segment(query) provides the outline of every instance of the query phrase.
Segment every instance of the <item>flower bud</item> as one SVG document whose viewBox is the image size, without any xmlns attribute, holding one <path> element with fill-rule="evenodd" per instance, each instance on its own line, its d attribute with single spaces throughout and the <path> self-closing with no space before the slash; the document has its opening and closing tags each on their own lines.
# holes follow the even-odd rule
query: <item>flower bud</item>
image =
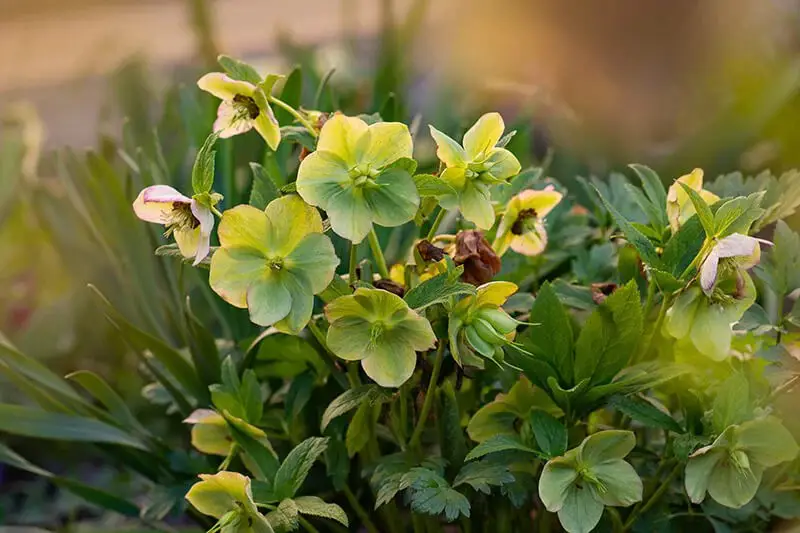
<svg viewBox="0 0 800 533">
<path fill-rule="evenodd" d="M 507 339 L 499 333 L 486 321 L 480 318 L 475 318 L 471 323 L 472 327 L 474 327 L 479 336 L 488 343 L 494 345 L 502 345 L 507 343 Z"/>
<path fill-rule="evenodd" d="M 504 311 L 498 308 L 484 308 L 477 311 L 477 316 L 489 323 L 496 331 L 503 335 L 513 332 L 519 324 L 519 322 L 511 317 Z"/>
</svg>

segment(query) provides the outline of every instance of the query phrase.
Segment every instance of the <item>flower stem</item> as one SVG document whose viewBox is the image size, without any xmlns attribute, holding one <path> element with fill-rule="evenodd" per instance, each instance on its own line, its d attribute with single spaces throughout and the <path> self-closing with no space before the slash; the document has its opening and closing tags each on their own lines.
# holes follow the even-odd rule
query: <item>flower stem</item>
<svg viewBox="0 0 800 533">
<path fill-rule="evenodd" d="M 349 267 L 349 284 L 352 285 L 357 281 L 357 277 L 356 273 L 358 260 L 358 243 L 351 242 L 350 248 Z"/>
<path fill-rule="evenodd" d="M 269 94 L 268 99 L 269 102 L 283 109 L 293 116 L 293 117 L 305 127 L 314 138 L 318 137 L 318 134 L 309 121 L 305 118 L 296 110 L 292 106 Z"/>
<path fill-rule="evenodd" d="M 210 209 L 211 210 L 213 214 L 220 218 L 222 218 L 222 214 L 215 206 L 211 206 Z"/>
<path fill-rule="evenodd" d="M 660 498 L 669 488 L 672 480 L 680 471 L 682 464 L 678 462 L 664 481 L 660 484 L 658 488 L 647 501 L 646 503 L 642 502 L 635 507 L 626 521 L 622 530 L 623 533 L 631 529 L 637 518 L 648 511 Z"/>
<path fill-rule="evenodd" d="M 346 484 L 343 488 L 343 492 L 346 498 L 365 528 L 370 533 L 380 533 L 375 525 L 370 518 L 368 514 L 358 501 L 358 500 L 349 487 Z"/>
<path fill-rule="evenodd" d="M 440 208 L 439 212 L 434 220 L 430 229 L 425 239 L 429 241 L 435 236 L 438 229 L 447 213 L 447 210 Z"/>
<path fill-rule="evenodd" d="M 373 227 L 368 235 L 369 243 L 379 273 L 382 279 L 389 279 L 389 274 L 386 262 L 377 236 Z"/>
<path fill-rule="evenodd" d="M 421 411 L 415 428 L 409 443 L 409 448 L 414 449 L 419 447 L 421 437 L 426 424 L 429 413 L 432 407 L 437 383 L 442 366 L 445 342 L 441 339 L 435 355 L 434 365 Z"/>
<path fill-rule="evenodd" d="M 309 533 L 319 533 L 319 531 L 307 520 L 300 515 L 297 516 L 300 525 Z"/>
</svg>

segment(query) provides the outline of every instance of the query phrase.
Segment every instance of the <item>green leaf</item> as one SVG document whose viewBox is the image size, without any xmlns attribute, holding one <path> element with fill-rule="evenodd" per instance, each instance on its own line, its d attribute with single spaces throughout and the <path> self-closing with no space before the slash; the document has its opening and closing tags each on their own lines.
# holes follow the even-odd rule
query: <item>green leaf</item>
<svg viewBox="0 0 800 533">
<path fill-rule="evenodd" d="M 721 384 L 714 400 L 712 411 L 712 425 L 715 432 L 721 433 L 727 428 L 732 425 L 738 424 L 749 418 L 752 412 L 750 401 L 749 384 L 747 378 L 739 372 L 735 372 Z"/>
<path fill-rule="evenodd" d="M 0 442 L 0 462 L 45 478 L 57 486 L 74 494 L 90 503 L 129 517 L 139 517 L 139 510 L 136 505 L 124 499 L 102 490 L 84 484 L 71 479 L 58 476 L 32 463 Z"/>
<path fill-rule="evenodd" d="M 701 196 L 695 190 L 681 182 L 678 182 L 689 197 L 695 209 L 698 218 L 706 234 L 709 238 L 713 238 L 715 236 L 715 232 L 714 216 L 709 206 Z"/>
<path fill-rule="evenodd" d="M 363 404 L 377 405 L 385 402 L 391 400 L 392 394 L 385 390 L 375 385 L 370 384 L 360 386 L 346 391 L 332 401 L 328 406 L 324 412 L 321 420 L 320 431 L 324 432 L 329 423 L 334 419 L 358 407 Z"/>
<path fill-rule="evenodd" d="M 299 528 L 298 511 L 296 503 L 291 499 L 283 499 L 279 504 L 276 509 L 268 513 L 266 516 L 267 521 L 274 531 L 281 532 L 288 532 Z"/>
<path fill-rule="evenodd" d="M 36 438 L 80 442 L 114 444 L 131 447 L 147 451 L 147 446 L 137 438 L 123 431 L 116 427 L 94 419 L 77 416 L 51 413 L 35 408 L 5 404 L 0 404 L 0 430 L 11 434 Z"/>
<path fill-rule="evenodd" d="M 576 342 L 575 359 L 575 382 L 589 378 L 591 384 L 607 384 L 618 372 L 624 368 L 637 347 L 642 334 L 643 326 L 642 311 L 638 289 L 634 282 L 629 282 L 626 286 L 617 290 L 610 296 L 589 316 Z"/>
<path fill-rule="evenodd" d="M 334 520 L 348 528 L 349 522 L 347 515 L 342 508 L 338 505 L 326 502 L 320 498 L 315 496 L 302 496 L 294 499 L 298 512 L 301 514 Z"/>
<path fill-rule="evenodd" d="M 567 448 L 567 443 L 568 437 L 567 430 L 562 423 L 548 412 L 538 409 L 533 409 L 530 414 L 530 423 L 533 430 L 536 442 L 540 449 L 549 457 L 554 457 L 563 455 Z"/>
<path fill-rule="evenodd" d="M 345 439 L 348 455 L 352 457 L 366 446 L 374 430 L 375 422 L 379 416 L 380 410 L 376 408 L 368 402 L 364 402 L 358 407 L 347 428 Z"/>
<path fill-rule="evenodd" d="M 462 515 L 468 518 L 470 514 L 470 503 L 464 495 L 450 487 L 446 480 L 428 468 L 414 468 L 403 476 L 403 484 L 409 486 L 411 495 L 410 500 L 412 511 L 437 516 L 443 513 L 447 521 L 451 522 Z"/>
<path fill-rule="evenodd" d="M 714 214 L 714 229 L 716 237 L 725 237 L 734 233 L 748 234 L 753 223 L 760 218 L 764 211 L 759 206 L 763 197 L 763 193 L 755 193 L 745 197 L 734 198 L 724 202 Z"/>
<path fill-rule="evenodd" d="M 496 435 L 479 444 L 468 453 L 465 460 L 470 461 L 477 459 L 489 454 L 512 450 L 527 452 L 531 453 L 537 456 L 541 456 L 540 453 L 521 442 L 518 436 L 506 435 Z"/>
<path fill-rule="evenodd" d="M 301 105 L 303 82 L 302 67 L 296 66 L 287 77 L 281 93 L 280 99 L 297 110 Z M 287 111 L 279 107 L 275 107 L 275 117 L 280 125 L 287 125 L 294 123 L 294 117 Z"/>
<path fill-rule="evenodd" d="M 463 484 L 467 484 L 477 491 L 487 495 L 491 493 L 491 486 L 495 486 L 499 487 L 506 484 L 514 482 L 515 478 L 507 466 L 499 464 L 495 464 L 484 461 L 478 461 L 465 464 L 461 469 L 459 473 L 454 480 L 453 488 Z"/>
<path fill-rule="evenodd" d="M 447 302 L 450 297 L 468 294 L 472 295 L 476 293 L 475 287 L 459 281 L 460 271 L 456 270 L 442 273 L 429 279 L 410 290 L 405 296 L 404 299 L 410 308 L 418 311 L 437 303 Z"/>
<path fill-rule="evenodd" d="M 245 413 L 245 420 L 255 424 L 259 422 L 263 414 L 263 398 L 260 385 L 253 370 L 249 369 L 243 373 L 241 386 L 239 393 Z"/>
<path fill-rule="evenodd" d="M 442 448 L 442 454 L 450 466 L 457 468 L 463 463 L 467 453 L 466 442 L 460 421 L 461 417 L 456 395 L 451 381 L 447 380 L 440 387 L 438 391 L 440 406 L 437 417 L 441 443 L 447 443 Z"/>
<path fill-rule="evenodd" d="M 609 402 L 610 406 L 647 427 L 672 431 L 676 433 L 684 433 L 683 429 L 669 414 L 664 412 L 648 402 L 631 396 L 613 396 Z"/>
<path fill-rule="evenodd" d="M 670 239 L 665 245 L 662 257 L 664 268 L 662 269 L 677 278 L 681 278 L 686 270 L 693 261 L 701 249 L 705 238 L 705 232 L 697 216 L 693 214 Z M 691 276 L 691 271 L 686 273 Z"/>
<path fill-rule="evenodd" d="M 413 179 L 421 197 L 434 197 L 446 195 L 454 195 L 457 193 L 451 185 L 438 176 L 430 174 L 418 174 L 413 176 Z"/>
<path fill-rule="evenodd" d="M 222 414 L 228 424 L 228 428 L 234 441 L 244 452 L 250 460 L 245 462 L 248 468 L 256 479 L 266 481 L 273 479 L 279 467 L 278 460 L 267 439 L 266 434 L 227 412 L 223 410 Z M 260 436 L 254 433 L 261 432 Z"/>
<path fill-rule="evenodd" d="M 569 316 L 559 300 L 557 295 L 550 283 L 544 283 L 539 291 L 530 313 L 530 322 L 536 324 L 528 329 L 523 342 L 524 346 L 538 358 L 542 359 L 557 372 L 560 382 L 568 385 L 572 384 L 573 372 L 573 332 Z M 537 381 L 533 376 L 527 376 L 533 381 Z"/>
<path fill-rule="evenodd" d="M 648 238 L 637 229 L 612 205 L 602 196 L 599 190 L 595 187 L 594 189 L 597 193 L 606 209 L 610 212 L 627 239 L 638 251 L 642 259 L 648 266 L 655 267 L 659 267 L 661 261 L 654 245 Z"/>
<path fill-rule="evenodd" d="M 255 362 L 255 372 L 262 377 L 274 377 L 286 379 L 291 379 L 308 370 L 312 370 L 316 376 L 324 376 L 328 369 L 319 353 L 309 341 L 303 338 L 292 335 L 280 333 L 272 333 L 261 340 Z"/>
<path fill-rule="evenodd" d="M 234 59 L 226 55 L 220 55 L 217 59 L 220 65 L 230 77 L 234 79 L 248 82 L 254 85 L 258 85 L 262 82 L 262 78 L 252 66 L 239 60 Z"/>
<path fill-rule="evenodd" d="M 663 227 L 667 225 L 668 221 L 666 212 L 667 196 L 667 192 L 660 178 L 655 171 L 645 165 L 635 164 L 628 165 L 637 175 L 641 179 L 643 188 L 648 198 L 655 208 L 656 206 L 659 212 L 659 224 Z"/>
<path fill-rule="evenodd" d="M 95 287 L 91 286 L 105 307 L 105 314 L 108 319 L 118 330 L 126 342 L 141 358 L 146 360 L 148 352 L 157 359 L 179 384 L 201 401 L 207 401 L 209 397 L 208 391 L 201 383 L 192 365 L 176 350 L 157 338 L 136 327 L 125 319 Z M 182 404 L 182 409 L 191 412 L 190 403 L 184 398 L 174 398 Z M 161 380 L 165 387 L 168 385 Z"/>
<path fill-rule="evenodd" d="M 188 341 L 193 363 L 202 382 L 207 387 L 220 381 L 220 355 L 213 335 L 195 315 L 191 308 L 187 297 L 185 312 L 186 320 L 189 332 L 189 337 Z"/>
<path fill-rule="evenodd" d="M 211 133 L 206 139 L 197 154 L 192 171 L 192 187 L 195 195 L 206 193 L 212 190 L 215 174 L 215 152 L 213 148 L 216 142 L 219 137 L 219 133 Z"/>
<path fill-rule="evenodd" d="M 250 165 L 253 176 L 252 186 L 249 200 L 249 204 L 257 209 L 264 210 L 271 201 L 281 196 L 281 194 L 278 183 L 263 166 L 251 161 Z"/>
<path fill-rule="evenodd" d="M 107 409 L 110 415 L 123 426 L 127 428 L 144 434 L 148 433 L 135 417 L 123 399 L 98 375 L 90 371 L 83 370 L 71 373 L 65 377 L 78 383 Z"/>
<path fill-rule="evenodd" d="M 313 464 L 326 449 L 328 438 L 312 437 L 302 442 L 290 451 L 275 475 L 274 488 L 274 494 L 277 499 L 292 498 L 303 484 Z"/>
</svg>

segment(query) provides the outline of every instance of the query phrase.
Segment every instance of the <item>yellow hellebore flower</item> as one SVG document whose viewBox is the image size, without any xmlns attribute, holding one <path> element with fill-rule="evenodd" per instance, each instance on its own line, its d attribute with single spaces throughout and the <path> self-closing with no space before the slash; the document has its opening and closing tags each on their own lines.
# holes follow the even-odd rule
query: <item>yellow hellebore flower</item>
<svg viewBox="0 0 800 533">
<path fill-rule="evenodd" d="M 703 170 L 699 168 L 695 168 L 691 173 L 680 177 L 671 185 L 668 191 L 666 208 L 669 221 L 672 232 L 675 233 L 691 216 L 695 214 L 695 209 L 687 193 L 682 189 L 680 182 L 698 192 L 701 198 L 709 204 L 713 204 L 719 200 L 718 196 L 711 192 L 703 189 L 703 178 L 704 174 Z"/>
<path fill-rule="evenodd" d="M 488 230 L 494 225 L 495 215 L 490 196 L 490 185 L 502 183 L 520 172 L 521 166 L 516 157 L 508 150 L 496 146 L 504 132 L 505 126 L 501 115 L 497 112 L 484 114 L 465 134 L 463 140 L 463 147 L 453 139 L 430 125 L 431 134 L 437 145 L 437 156 L 446 166 L 440 177 L 455 190 L 455 194 L 449 194 L 438 197 L 441 206 L 446 209 L 460 209 L 464 218 L 474 223 L 481 229 Z"/>
<path fill-rule="evenodd" d="M 510 248 L 521 255 L 534 256 L 542 252 L 547 244 L 547 236 L 542 220 L 562 199 L 562 194 L 549 185 L 543 190 L 526 190 L 513 197 L 510 201 L 498 227 L 497 236 L 493 246 L 498 255 L 502 255 Z"/>
<path fill-rule="evenodd" d="M 204 75 L 197 82 L 199 88 L 222 100 L 218 109 L 217 119 L 213 126 L 213 131 L 219 133 L 220 138 L 228 138 L 248 131 L 254 128 L 264 139 L 271 149 L 275 150 L 280 142 L 280 127 L 267 101 L 266 96 L 262 90 L 254 85 L 245 81 L 235 80 L 222 73 L 215 72 Z"/>
</svg>

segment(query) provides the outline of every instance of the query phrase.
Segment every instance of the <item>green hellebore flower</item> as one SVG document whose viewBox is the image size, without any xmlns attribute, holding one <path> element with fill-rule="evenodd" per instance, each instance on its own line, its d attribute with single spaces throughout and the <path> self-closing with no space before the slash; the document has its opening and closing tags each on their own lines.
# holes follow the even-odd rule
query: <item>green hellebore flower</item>
<svg viewBox="0 0 800 533">
<path fill-rule="evenodd" d="M 236 307 L 249 309 L 251 321 L 262 326 L 274 325 L 280 331 L 295 334 L 300 332 L 309 321 L 312 313 L 314 296 L 324 290 L 332 279 L 339 261 L 329 238 L 323 234 L 322 220 L 317 210 L 306 204 L 298 196 L 292 195 L 275 199 L 262 211 L 248 205 L 241 205 L 224 212 L 218 230 L 220 247 L 212 257 L 209 282 L 213 290 L 226 301 Z"/>
<path fill-rule="evenodd" d="M 623 459 L 634 448 L 636 441 L 634 434 L 629 431 L 612 430 L 599 432 L 589 436 L 576 448 L 559 457 L 551 459 L 545 466 L 539 481 L 539 496 L 549 512 L 557 512 L 562 526 L 570 533 L 589 533 L 600 520 L 605 506 L 629 506 L 642 499 L 642 482 L 633 467 Z"/>
<path fill-rule="evenodd" d="M 191 437 L 191 443 L 194 448 L 205 454 L 211 455 L 228 456 L 233 442 L 227 423 L 222 415 L 210 409 L 196 409 L 183 422 L 188 424 L 192 424 Z"/>
<path fill-rule="evenodd" d="M 738 296 L 715 302 L 704 295 L 700 287 L 692 287 L 682 293 L 667 312 L 663 330 L 668 335 L 676 339 L 676 352 L 699 353 L 715 361 L 722 361 L 730 355 L 732 335 L 732 327 L 755 301 L 756 293 L 754 284 L 747 273 L 740 271 L 736 273 L 743 282 Z"/>
<path fill-rule="evenodd" d="M 316 151 L 304 158 L 299 167 L 296 184 L 298 193 L 305 201 L 326 211 L 334 231 L 341 236 L 353 242 L 361 242 L 370 231 L 374 222 L 382 226 L 394 227 L 412 220 L 419 206 L 419 195 L 413 180 L 408 172 L 399 168 L 387 168 L 398 159 L 411 157 L 413 148 L 411 135 L 406 125 L 394 122 L 382 122 L 368 125 L 361 119 L 338 114 L 328 120 L 321 129 Z"/>
<path fill-rule="evenodd" d="M 730 426 L 709 446 L 701 448 L 692 454 L 687 464 L 685 474 L 685 486 L 687 494 L 695 504 L 703 501 L 707 492 L 720 504 L 732 508 L 739 508 L 750 502 L 758 490 L 764 469 L 774 466 L 780 463 L 793 460 L 798 452 L 798 445 L 793 437 L 777 418 L 769 416 L 765 418 L 746 422 L 737 426 Z"/>
<path fill-rule="evenodd" d="M 495 213 L 490 198 L 490 186 L 507 180 L 520 172 L 521 166 L 516 157 L 508 150 L 496 146 L 503 134 L 505 127 L 501 114 L 495 112 L 483 115 L 465 134 L 463 140 L 463 147 L 453 139 L 430 125 L 431 134 L 438 147 L 437 156 L 446 166 L 440 177 L 456 191 L 456 195 L 450 194 L 439 197 L 440 205 L 446 209 L 459 209 L 464 217 L 486 231 L 494 225 Z"/>
<path fill-rule="evenodd" d="M 327 343 L 330 350 L 340 358 L 353 361 L 360 360 L 365 373 L 382 387 L 398 387 L 410 378 L 414 371 L 416 363 L 416 352 L 428 350 L 436 344 L 436 338 L 429 322 L 410 308 L 402 298 L 385 290 L 360 288 L 352 295 L 339 297 L 327 305 L 325 313 L 330 325 L 327 335 Z"/>
<path fill-rule="evenodd" d="M 223 533 L 272 533 L 273 529 L 264 516 L 259 513 L 253 498 L 251 488 L 251 480 L 247 477 L 238 473 L 223 471 L 213 475 L 200 474 L 201 481 L 194 484 L 187 493 L 185 497 L 199 512 L 220 519 L 214 530 L 218 529 Z"/>
<path fill-rule="evenodd" d="M 219 133 L 220 138 L 228 138 L 248 131 L 255 128 L 272 150 L 277 149 L 280 141 L 280 127 L 268 103 L 263 90 L 248 82 L 233 79 L 223 73 L 213 72 L 205 75 L 199 79 L 197 83 L 199 88 L 222 100 L 218 109 L 218 115 L 212 130 Z"/>
<path fill-rule="evenodd" d="M 482 360 L 474 355 L 475 352 L 500 364 L 504 359 L 503 346 L 510 344 L 514 339 L 517 326 L 521 323 L 508 315 L 501 307 L 509 297 L 519 289 L 513 282 L 497 281 L 484 284 L 477 288 L 477 293 L 464 298 L 457 303 L 449 319 L 448 332 L 451 352 L 454 358 L 460 365 L 467 364 L 482 367 Z"/>
</svg>

